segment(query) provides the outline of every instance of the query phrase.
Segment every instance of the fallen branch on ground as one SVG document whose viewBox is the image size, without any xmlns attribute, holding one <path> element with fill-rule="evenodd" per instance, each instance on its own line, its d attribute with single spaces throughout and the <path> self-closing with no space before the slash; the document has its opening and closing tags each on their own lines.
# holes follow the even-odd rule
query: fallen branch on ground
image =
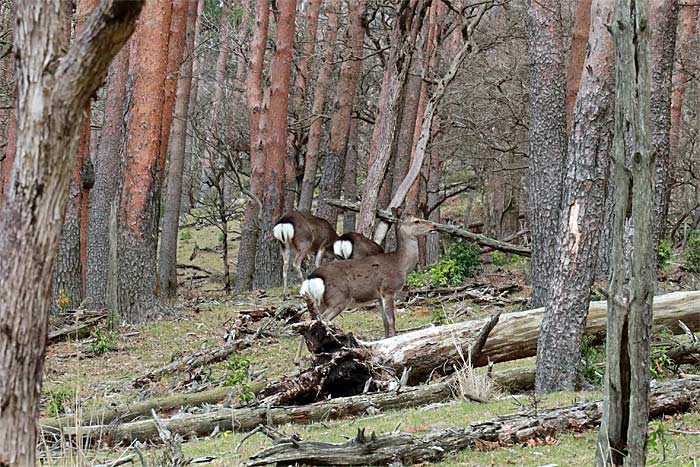
<svg viewBox="0 0 700 467">
<path fill-rule="evenodd" d="M 269 464 L 350 465 L 387 465 L 398 461 L 404 464 L 437 461 L 454 452 L 465 449 L 492 449 L 497 447 L 523 443 L 529 440 L 556 436 L 559 432 L 578 431 L 595 428 L 602 416 L 602 401 L 577 404 L 565 407 L 518 413 L 494 418 L 486 421 L 473 423 L 468 427 L 457 427 L 420 434 L 396 432 L 377 436 L 373 433 L 367 436 L 363 430 L 359 430 L 357 436 L 344 443 L 334 443 L 300 440 L 298 436 L 292 442 L 288 438 L 278 439 L 276 444 L 252 456 L 248 465 L 257 466 Z M 650 414 L 654 416 L 688 410 L 700 397 L 700 377 L 692 377 L 659 384 L 653 387 L 650 399 Z"/>
<path fill-rule="evenodd" d="M 177 266 L 178 269 L 189 269 L 201 272 L 206 274 L 209 276 L 217 274 L 204 268 L 196 265 L 190 264 L 184 264 L 178 263 Z"/>
<path fill-rule="evenodd" d="M 431 222 L 439 232 L 463 238 L 485 247 L 489 247 L 494 249 L 527 257 L 531 257 L 531 250 L 527 247 L 513 244 L 501 241 L 468 231 L 459 227 L 435 222 Z M 326 199 L 326 203 L 344 210 L 359 212 L 360 203 L 356 203 L 343 200 L 333 199 Z M 396 217 L 388 211 L 377 209 L 377 217 L 383 220 L 393 223 L 397 221 Z"/>
<path fill-rule="evenodd" d="M 68 326 L 49 332 L 48 337 L 49 344 L 53 344 L 72 337 L 75 338 L 85 337 L 94 327 L 108 317 L 108 313 L 100 313 L 85 314 L 81 316 L 76 324 Z"/>
</svg>

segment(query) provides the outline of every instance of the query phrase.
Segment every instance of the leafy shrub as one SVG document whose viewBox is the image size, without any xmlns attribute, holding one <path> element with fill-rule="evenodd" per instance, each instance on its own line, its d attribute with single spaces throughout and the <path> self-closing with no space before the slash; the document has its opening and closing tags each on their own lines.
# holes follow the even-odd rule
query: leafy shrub
<svg viewBox="0 0 700 467">
<path fill-rule="evenodd" d="M 114 332 L 101 328 L 97 328 L 92 331 L 92 336 L 95 340 L 88 345 L 87 351 L 96 355 L 101 355 L 116 349 L 116 337 Z"/>
<path fill-rule="evenodd" d="M 61 311 L 65 311 L 69 307 L 72 302 L 71 294 L 64 289 L 59 290 L 55 299 L 55 304 Z"/>
<path fill-rule="evenodd" d="M 180 232 L 179 239 L 182 241 L 187 241 L 191 239 L 192 237 L 191 231 L 189 230 L 182 230 L 184 231 Z"/>
<path fill-rule="evenodd" d="M 413 271 L 408 274 L 406 283 L 409 288 L 421 288 L 427 286 L 429 282 L 429 279 L 427 273 L 422 271 Z"/>
<path fill-rule="evenodd" d="M 492 254 L 492 260 L 494 265 L 499 266 L 505 266 L 511 264 L 516 264 L 524 258 L 516 254 L 512 254 L 498 251 L 494 251 Z"/>
<path fill-rule="evenodd" d="M 441 308 L 431 308 L 430 312 L 432 318 L 431 322 L 436 325 L 442 325 L 446 324 L 450 321 L 448 316 L 445 310 Z"/>
<path fill-rule="evenodd" d="M 456 241 L 451 244 L 447 254 L 445 257 L 448 260 L 454 260 L 456 264 L 456 270 L 462 277 L 461 282 L 465 278 L 473 276 L 479 270 L 479 255 L 480 249 L 477 245 L 463 241 Z"/>
<path fill-rule="evenodd" d="M 596 336 L 584 336 L 582 350 L 582 373 L 585 379 L 592 385 L 599 386 L 603 383 L 604 370 L 599 367 L 600 364 L 605 362 L 605 348 L 601 345 L 595 345 Z"/>
<path fill-rule="evenodd" d="M 224 381 L 224 386 L 240 387 L 241 391 L 239 395 L 240 401 L 244 403 L 252 401 L 255 397 L 255 395 L 251 389 L 249 372 L 251 363 L 248 359 L 236 357 L 234 357 L 226 362 L 226 375 Z"/>
<path fill-rule="evenodd" d="M 74 395 L 72 389 L 67 387 L 61 387 L 49 390 L 47 396 L 46 412 L 49 417 L 56 417 L 66 413 L 65 403 L 71 401 Z"/>
<path fill-rule="evenodd" d="M 657 252 L 657 263 L 659 267 L 666 266 L 669 262 L 672 256 L 672 245 L 670 241 L 665 239 L 660 240 Z"/>
<path fill-rule="evenodd" d="M 418 288 L 430 285 L 436 287 L 457 286 L 464 282 L 465 279 L 474 275 L 479 267 L 478 254 L 479 256 L 479 248 L 471 243 L 458 241 L 451 244 L 447 254 L 435 265 L 425 272 L 421 272 L 415 271 L 410 273 L 407 278 L 407 285 L 411 288 Z"/>
<path fill-rule="evenodd" d="M 695 230 L 690 233 L 687 245 L 685 254 L 686 258 L 686 268 L 691 271 L 696 273 L 700 272 L 700 231 Z"/>
</svg>

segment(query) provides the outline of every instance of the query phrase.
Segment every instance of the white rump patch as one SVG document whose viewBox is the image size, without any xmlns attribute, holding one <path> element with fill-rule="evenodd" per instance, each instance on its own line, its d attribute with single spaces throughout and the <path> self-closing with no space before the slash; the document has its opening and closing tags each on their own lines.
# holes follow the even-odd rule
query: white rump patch
<svg viewBox="0 0 700 467">
<path fill-rule="evenodd" d="M 338 240 L 334 242 L 333 247 L 335 256 L 346 260 L 350 258 L 352 254 L 353 250 L 353 246 L 351 241 L 347 240 Z"/>
<path fill-rule="evenodd" d="M 305 280 L 303 282 L 300 289 L 300 294 L 303 298 L 303 296 L 307 295 L 319 306 L 321 302 L 325 291 L 325 287 L 323 279 L 317 277 Z"/>
<path fill-rule="evenodd" d="M 294 228 L 293 224 L 289 223 L 282 223 L 276 224 L 273 228 L 273 236 L 278 240 L 284 244 L 288 244 L 294 236 Z"/>
</svg>

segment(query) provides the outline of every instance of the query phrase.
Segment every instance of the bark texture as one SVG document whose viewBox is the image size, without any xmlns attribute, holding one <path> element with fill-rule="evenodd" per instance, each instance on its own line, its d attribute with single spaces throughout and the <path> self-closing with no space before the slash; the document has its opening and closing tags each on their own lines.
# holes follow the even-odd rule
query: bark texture
<svg viewBox="0 0 700 467">
<path fill-rule="evenodd" d="M 344 160 L 347 149 L 353 103 L 358 81 L 362 67 L 362 61 L 357 59 L 363 57 L 365 28 L 366 0 L 350 0 L 348 19 L 349 23 L 347 40 L 350 44 L 349 58 L 346 54 L 342 63 L 336 88 L 335 110 L 331 116 L 329 150 L 324 156 L 324 162 L 319 187 L 318 204 L 315 215 L 328 221 L 333 226 L 337 225 L 338 209 L 324 202 L 328 199 L 335 199 L 340 196 L 344 169 Z"/>
<path fill-rule="evenodd" d="M 174 114 L 171 135 L 169 141 L 169 148 L 170 156 L 169 161 L 167 191 L 164 204 L 159 259 L 160 290 L 163 295 L 169 297 L 175 296 L 177 289 L 177 273 L 176 268 L 178 235 L 184 163 L 187 138 L 187 116 L 190 100 L 192 76 L 192 54 L 194 50 L 194 31 L 197 18 L 197 2 L 189 2 L 187 14 L 187 30 L 184 51 L 184 60 L 180 68 L 176 92 Z"/>
<path fill-rule="evenodd" d="M 311 208 L 321 142 L 322 131 L 324 120 L 323 116 L 327 92 L 330 82 L 335 52 L 336 39 L 339 25 L 339 13 L 341 5 L 340 0 L 329 0 L 326 11 L 327 17 L 327 23 L 324 34 L 325 42 L 321 59 L 321 68 L 317 77 L 311 112 L 313 120 L 310 127 L 308 136 L 307 149 L 304 166 L 304 172 L 299 203 L 299 211 L 310 212 Z M 286 195 L 291 194 L 288 188 Z"/>
<path fill-rule="evenodd" d="M 110 262 L 110 308 L 123 320 L 133 323 L 150 321 L 162 313 L 162 305 L 157 298 L 158 279 L 156 272 L 157 259 L 156 254 L 158 230 L 158 207 L 161 175 L 160 154 L 161 140 L 161 124 L 163 107 L 171 13 L 171 4 L 167 2 L 146 2 L 141 16 L 137 37 L 137 57 L 134 64 L 133 105 L 130 111 L 126 134 L 127 138 L 123 181 L 118 210 L 118 219 L 116 229 L 116 244 L 111 246 L 114 256 Z"/>
<path fill-rule="evenodd" d="M 358 218 L 358 231 L 369 238 L 373 237 L 376 210 L 378 206 L 381 183 L 385 176 L 392 151 L 392 144 L 400 109 L 401 96 L 411 64 L 413 50 L 430 2 L 421 0 L 412 0 L 401 3 L 392 29 L 390 42 L 391 48 L 383 78 L 378 104 L 378 108 L 371 140 L 367 177 L 365 181 L 363 200 Z"/>
<path fill-rule="evenodd" d="M 260 122 L 264 109 L 263 100 L 262 77 L 269 21 L 269 4 L 267 0 L 263 0 L 255 2 L 255 23 L 251 45 L 250 63 L 247 77 L 246 94 L 249 126 L 250 130 L 250 199 L 247 204 L 241 230 L 241 238 L 237 263 L 237 272 L 236 291 L 251 290 L 253 283 L 257 240 L 258 236 L 258 219 L 260 211 L 260 199 L 263 183 L 265 161 L 260 145 Z"/>
<path fill-rule="evenodd" d="M 129 46 L 119 52 L 110 66 L 105 103 L 105 116 L 97 153 L 95 160 L 95 184 L 90 194 L 89 219 L 87 245 L 86 280 L 86 289 L 87 307 L 91 309 L 104 308 L 107 304 L 107 287 L 109 272 L 109 255 L 111 239 L 109 229 L 112 206 L 116 198 L 121 178 L 120 160 L 123 154 L 124 122 L 126 92 L 129 64 Z"/>
<path fill-rule="evenodd" d="M 528 175 L 528 198 L 529 220 L 532 237 L 531 283 L 532 287 L 531 306 L 544 306 L 547 301 L 552 272 L 557 260 L 556 245 L 561 197 L 562 176 L 567 146 L 566 119 L 566 74 L 565 53 L 561 17 L 561 8 L 559 0 L 530 0 L 528 10 L 528 48 L 530 67 Z"/>
<path fill-rule="evenodd" d="M 650 0 L 651 40 L 651 93 L 650 112 L 652 158 L 656 161 L 655 206 L 655 245 L 660 239 L 665 238 L 666 224 L 669 206 L 671 178 L 671 148 L 670 144 L 672 76 L 676 45 L 676 30 L 678 23 L 678 0 Z"/>
<path fill-rule="evenodd" d="M 357 201 L 357 173 L 358 151 L 358 123 L 357 119 L 352 119 L 350 125 L 346 155 L 344 163 L 344 169 L 342 191 L 344 199 L 354 203 Z M 355 232 L 356 216 L 354 211 L 349 210 L 344 212 L 343 219 L 343 233 Z"/>
<path fill-rule="evenodd" d="M 614 0 L 594 0 L 591 11 L 591 29 L 586 60 L 574 112 L 563 184 L 562 211 L 560 215 L 558 256 L 550 284 L 549 297 L 538 343 L 536 391 L 574 390 L 577 381 L 583 334 L 596 267 L 600 234 L 604 220 L 612 136 L 614 89 L 614 44 L 607 27 L 614 18 Z"/>
<path fill-rule="evenodd" d="M 654 195 L 655 165 L 650 149 L 650 70 L 649 47 L 651 32 L 648 27 L 649 14 L 648 1 L 616 0 L 616 21 L 612 29 L 616 47 L 615 132 L 613 156 L 613 182 L 615 186 L 615 208 L 612 234 L 611 275 L 609 289 L 605 396 L 604 410 L 596 453 L 596 466 L 645 466 L 649 401 L 649 356 L 656 267 L 656 251 L 654 243 Z"/>
<path fill-rule="evenodd" d="M 592 14 L 591 9 L 592 0 L 578 0 L 576 3 L 576 13 L 569 56 L 569 62 L 567 70 L 567 85 L 566 94 L 567 116 L 567 130 L 571 132 L 573 114 L 582 75 L 584 71 L 584 61 L 587 54 L 586 49 L 589 39 L 589 34 Z"/>
<path fill-rule="evenodd" d="M 126 3 L 110 0 L 101 2 L 69 50 L 66 43 L 60 0 L 36 2 L 18 2 L 14 36 L 17 71 L 18 121 L 17 162 L 13 167 L 12 181 L 0 214 L 0 247 L 9 254 L 0 264 L 0 288 L 5 292 L 0 307 L 0 327 L 4 336 L 0 341 L 0 463 L 9 467 L 35 465 L 36 418 L 41 387 L 43 363 L 46 349 L 47 324 L 51 298 L 51 279 L 64 209 L 68 199 L 71 169 L 75 164 L 80 128 L 75 122 L 80 121 L 92 95 L 100 84 L 111 60 L 130 35 L 143 2 Z"/>
<path fill-rule="evenodd" d="M 255 255 L 255 278 L 253 286 L 257 288 L 268 288 L 281 285 L 281 261 L 278 245 L 272 235 L 272 228 L 276 220 L 281 217 L 284 204 L 284 190 L 288 107 L 290 82 L 291 76 L 295 27 L 296 0 L 279 0 L 275 52 L 270 65 L 270 89 L 268 121 L 263 134 L 265 164 L 264 189 L 260 197 L 262 204 L 260 216 L 260 228 Z"/>
</svg>

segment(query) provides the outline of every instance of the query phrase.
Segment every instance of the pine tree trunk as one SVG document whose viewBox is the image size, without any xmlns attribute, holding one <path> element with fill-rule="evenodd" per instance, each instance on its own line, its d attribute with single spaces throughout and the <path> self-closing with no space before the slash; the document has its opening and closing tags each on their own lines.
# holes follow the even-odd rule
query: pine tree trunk
<svg viewBox="0 0 700 467">
<path fill-rule="evenodd" d="M 109 228 L 111 207 L 115 200 L 122 175 L 120 165 L 124 134 L 124 118 L 127 82 L 129 66 L 129 46 L 125 46 L 116 56 L 110 68 L 107 87 L 107 94 L 105 102 L 105 116 L 95 163 L 95 184 L 91 192 L 87 245 L 86 280 L 86 289 L 87 307 L 91 309 L 105 308 L 107 302 L 107 281 L 109 270 L 109 259 L 110 243 Z"/>
<path fill-rule="evenodd" d="M 255 2 L 255 25 L 251 45 L 250 61 L 247 79 L 246 92 L 249 126 L 250 130 L 250 185 L 249 190 L 254 198 L 248 201 L 241 229 L 241 238 L 237 263 L 237 271 L 236 292 L 252 289 L 255 270 L 255 263 L 258 228 L 257 224 L 260 206 L 259 204 L 263 183 L 265 161 L 259 143 L 260 138 L 259 131 L 261 117 L 264 109 L 263 101 L 262 78 L 269 22 L 269 2 L 265 0 Z"/>
<path fill-rule="evenodd" d="M 69 201 L 66 207 L 53 278 L 53 292 L 54 300 L 70 300 L 64 306 L 77 307 L 83 302 L 84 292 L 84 279 L 82 247 L 82 223 L 83 216 L 82 209 L 86 204 L 86 199 L 89 195 L 89 190 L 84 190 L 83 177 L 86 168 L 90 162 L 90 131 L 91 113 L 88 107 L 82 120 L 76 164 L 73 170 L 72 179 L 69 194 Z M 95 8 L 96 0 L 79 0 L 76 6 L 76 33 L 80 31 L 84 26 L 87 16 Z M 70 39 L 71 15 L 69 14 L 67 20 L 68 39 Z"/>
<path fill-rule="evenodd" d="M 195 144 L 194 139 L 191 138 L 189 144 L 191 148 L 189 152 L 186 149 L 183 170 L 181 211 L 187 213 L 194 204 L 194 187 L 197 177 L 193 177 L 194 173 L 193 155 L 194 151 L 192 148 Z M 190 100 L 188 106 L 188 112 L 192 112 L 195 108 L 198 100 L 199 80 L 200 73 L 199 54 L 194 53 L 192 60 L 192 74 L 190 96 Z M 194 36 L 194 51 L 199 50 L 201 39 L 201 23 L 204 12 L 205 0 L 197 0 L 197 18 L 195 23 Z"/>
<path fill-rule="evenodd" d="M 161 140 L 161 128 L 171 15 L 171 4 L 167 2 L 146 2 L 140 20 L 137 36 L 137 56 L 135 64 L 132 98 L 133 102 L 126 131 L 127 138 L 123 181 L 118 211 L 118 224 L 116 228 L 116 246 L 111 246 L 116 255 L 111 261 L 112 287 L 110 294 L 110 307 L 121 319 L 131 323 L 145 322 L 155 318 L 164 310 L 157 297 L 158 279 L 156 272 L 157 259 L 156 254 L 159 219 L 157 209 L 160 196 L 160 145 L 168 142 Z"/>
<path fill-rule="evenodd" d="M 104 0 L 69 50 L 65 36 L 65 20 L 62 15 L 61 0 L 47 0 L 40 2 L 17 2 L 16 28 L 14 34 L 18 82 L 17 120 L 20 131 L 17 136 L 17 156 L 10 187 L 0 213 L 0 248 L 8 254 L 0 264 L 0 289 L 4 291 L 0 304 L 0 327 L 4 335 L 0 343 L 0 463 L 5 467 L 35 466 L 36 428 L 35 424 L 41 390 L 51 292 L 51 281 L 64 208 L 67 202 L 72 169 L 76 162 L 80 127 L 76 122 L 80 121 L 112 58 L 131 33 L 142 2 L 130 2 L 127 6 L 115 0 Z"/>
<path fill-rule="evenodd" d="M 335 55 L 335 48 L 339 22 L 340 0 L 329 0 L 327 7 L 327 23 L 324 33 L 325 43 L 321 60 L 321 68 L 317 78 L 311 113 L 313 120 L 309 129 L 307 147 L 304 168 L 304 172 L 299 203 L 299 211 L 310 212 L 314 190 L 322 131 L 324 120 L 322 116 L 324 112 L 327 91 L 330 83 L 331 73 L 333 69 L 333 59 Z M 286 195 L 290 193 L 288 188 Z"/>
<path fill-rule="evenodd" d="M 342 190 L 344 199 L 353 202 L 357 202 L 357 174 L 358 152 L 358 119 L 351 119 L 345 162 Z M 355 232 L 355 223 L 356 219 L 355 212 L 349 210 L 344 212 L 343 221 L 343 233 Z"/>
<path fill-rule="evenodd" d="M 373 237 L 376 210 L 378 206 L 380 188 L 389 162 L 399 110 L 401 96 L 411 64 L 411 57 L 429 2 L 421 0 L 413 0 L 401 4 L 391 34 L 391 48 L 383 78 L 378 104 L 378 108 L 370 146 L 370 155 L 362 205 L 358 218 L 358 231 L 369 237 Z"/>
<path fill-rule="evenodd" d="M 579 89 L 586 54 L 586 46 L 588 43 L 591 18 L 591 6 L 592 0 L 578 0 L 576 3 L 576 13 L 569 56 L 569 63 L 567 69 L 567 81 L 566 98 L 567 120 L 567 130 L 571 131 L 574 107 Z"/>
<path fill-rule="evenodd" d="M 649 406 L 649 353 L 656 266 L 656 254 L 653 242 L 654 234 L 654 189 L 655 167 L 650 148 L 650 70 L 649 49 L 648 0 L 616 0 L 616 23 L 611 27 L 616 48 L 615 130 L 613 157 L 613 182 L 615 186 L 615 208 L 608 307 L 608 326 L 606 350 L 606 379 L 603 417 L 599 434 L 595 466 L 645 466 Z"/>
<path fill-rule="evenodd" d="M 582 341 L 598 253 L 598 242 L 605 217 L 606 197 L 612 135 L 614 90 L 614 44 L 607 27 L 614 19 L 614 0 L 594 0 L 591 10 L 591 28 L 588 49 L 573 117 L 563 189 L 558 238 L 561 242 L 550 283 L 549 296 L 538 342 L 536 390 L 540 392 L 575 389 L 580 365 Z"/>
<path fill-rule="evenodd" d="M 329 136 L 330 135 L 329 151 L 325 153 L 319 188 L 318 205 L 316 211 L 316 215 L 327 220 L 333 226 L 337 225 L 338 209 L 324 202 L 325 199 L 337 199 L 341 192 L 343 174 L 345 165 L 344 161 L 347 149 L 353 103 L 363 62 L 357 59 L 363 56 L 364 48 L 366 0 L 349 0 L 348 19 L 349 23 L 348 30 L 350 48 L 349 57 L 346 55 L 340 69 L 338 81 L 336 87 L 336 98 L 334 102 L 334 111 L 331 116 Z"/>
<path fill-rule="evenodd" d="M 194 48 L 194 33 L 197 16 L 197 2 L 190 2 L 187 11 L 187 31 L 184 52 L 184 60 L 180 68 L 177 86 L 175 102 L 174 117 L 170 139 L 170 155 L 166 193 L 163 214 L 162 229 L 159 256 L 159 269 L 161 293 L 167 297 L 175 296 L 177 289 L 177 273 L 176 269 L 178 234 L 181 201 L 182 195 L 183 168 L 185 156 L 187 133 L 187 117 L 190 100 L 192 77 L 192 55 Z"/>
<path fill-rule="evenodd" d="M 245 90 L 246 57 L 248 56 L 248 52 L 246 49 L 248 38 L 250 19 L 250 11 L 252 0 L 242 0 L 242 13 L 238 31 L 238 41 L 241 45 L 241 49 L 237 58 L 236 73 L 236 85 L 240 90 Z"/>
<path fill-rule="evenodd" d="M 281 216 L 284 203 L 284 191 L 287 132 L 287 121 L 295 26 L 296 0 L 278 0 L 279 9 L 275 45 L 275 52 L 270 65 L 270 91 L 268 121 L 263 135 L 265 162 L 264 190 L 260 199 L 262 203 L 262 211 L 260 217 L 260 230 L 256 247 L 254 288 L 269 288 L 281 284 L 281 262 L 278 243 L 272 236 L 272 228 L 275 221 Z"/>
<path fill-rule="evenodd" d="M 560 2 L 556 0 L 530 0 L 528 11 L 528 50 L 530 62 L 529 127 L 529 149 L 528 202 L 530 227 L 532 234 L 531 280 L 532 284 L 531 305 L 536 307 L 545 305 L 556 259 L 556 243 L 561 196 L 562 176 L 567 147 L 566 120 L 566 75 L 565 52 L 562 27 L 560 19 Z"/>
<path fill-rule="evenodd" d="M 665 238 L 665 230 L 668 213 L 671 181 L 670 177 L 671 151 L 670 143 L 671 115 L 672 77 L 675 50 L 676 46 L 676 30 L 678 22 L 678 0 L 650 0 L 650 6 L 651 10 L 650 15 L 652 35 L 651 40 L 651 65 L 652 81 L 650 110 L 651 124 L 651 146 L 656 165 L 655 208 L 655 245 L 660 239 Z"/>
</svg>

